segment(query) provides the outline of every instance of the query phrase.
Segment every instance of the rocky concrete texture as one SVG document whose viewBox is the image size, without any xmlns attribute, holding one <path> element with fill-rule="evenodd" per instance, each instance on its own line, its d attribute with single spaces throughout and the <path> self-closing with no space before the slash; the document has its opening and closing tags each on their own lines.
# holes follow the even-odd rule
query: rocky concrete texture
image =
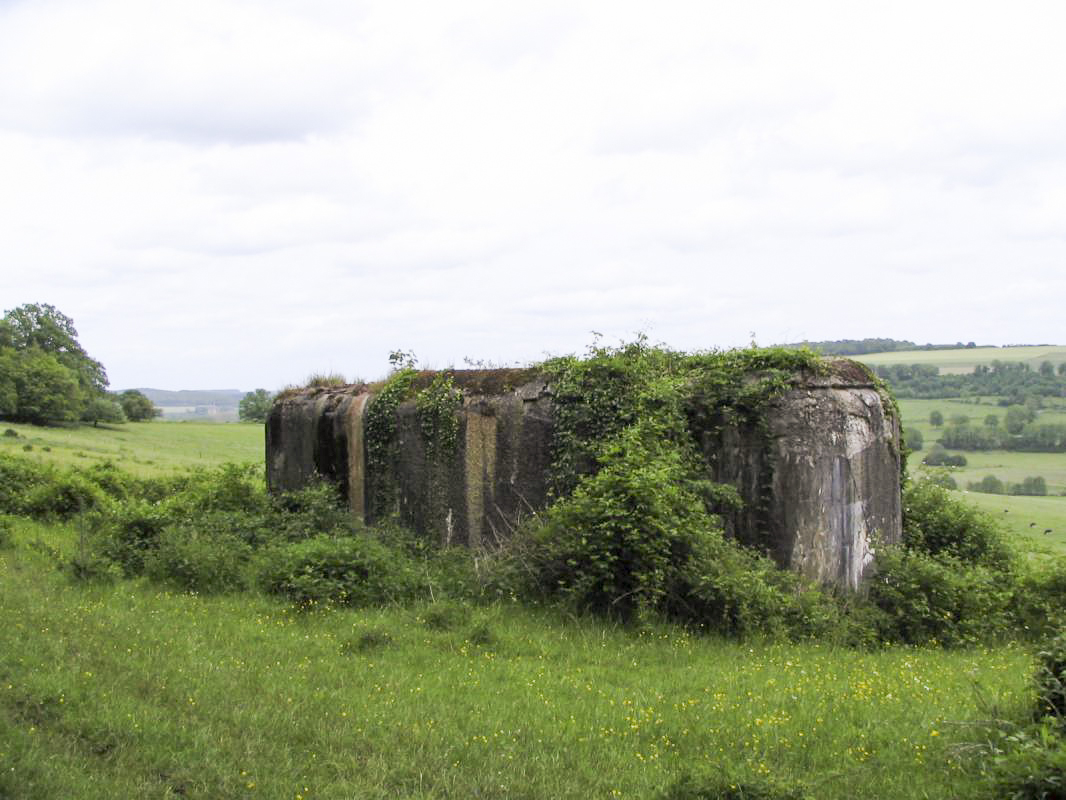
<svg viewBox="0 0 1066 800">
<path fill-rule="evenodd" d="M 396 435 L 390 463 L 380 467 L 381 475 L 368 475 L 363 416 L 374 393 L 365 385 L 291 393 L 277 401 L 267 421 L 267 479 L 271 490 L 299 489 L 316 475 L 336 483 L 353 512 L 371 523 L 395 512 L 409 526 L 444 543 L 489 547 L 505 540 L 522 517 L 546 506 L 553 428 L 553 399 L 550 384 L 535 370 L 456 371 L 452 379 L 463 392 L 457 447 L 448 454 L 426 452 L 415 402 L 401 403 L 396 412 Z M 726 519 L 727 534 L 768 551 L 782 564 L 821 582 L 857 588 L 879 542 L 897 542 L 901 534 L 899 424 L 865 369 L 852 362 L 837 359 L 824 375 L 798 375 L 792 389 L 772 403 L 763 428 L 734 425 L 700 442 L 711 479 L 735 485 L 746 505 Z M 427 385 L 431 375 L 423 373 L 419 385 Z"/>
</svg>

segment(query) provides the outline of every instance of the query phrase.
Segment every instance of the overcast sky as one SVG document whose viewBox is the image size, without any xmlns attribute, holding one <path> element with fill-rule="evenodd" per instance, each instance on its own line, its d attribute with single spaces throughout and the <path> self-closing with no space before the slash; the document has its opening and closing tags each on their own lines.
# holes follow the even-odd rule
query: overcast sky
<svg viewBox="0 0 1066 800">
<path fill-rule="evenodd" d="M 0 0 L 0 303 L 5 310 L 30 302 L 51 303 L 74 319 L 83 347 L 108 369 L 112 387 L 276 389 L 322 370 L 371 379 L 387 372 L 390 350 L 413 350 L 426 367 L 464 366 L 464 358 L 507 363 L 584 350 L 598 331 L 609 344 L 638 333 L 683 350 L 792 341 L 886 336 L 926 342 L 1063 343 L 1066 320 L 1066 2 L 752 2 L 581 2 L 278 0 Z"/>
</svg>

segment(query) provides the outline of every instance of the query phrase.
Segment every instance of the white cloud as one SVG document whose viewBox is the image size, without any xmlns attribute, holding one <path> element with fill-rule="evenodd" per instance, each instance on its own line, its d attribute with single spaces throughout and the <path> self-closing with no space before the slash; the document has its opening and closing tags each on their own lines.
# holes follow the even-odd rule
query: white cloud
<svg viewBox="0 0 1066 800">
<path fill-rule="evenodd" d="M 653 7 L 586 0 L 519 8 L 490 2 L 228 0 L 144 3 L 131 0 L 31 0 L 0 5 L 0 292 L 6 306 L 48 301 L 75 318 L 87 350 L 107 365 L 114 385 L 274 387 L 321 368 L 380 375 L 390 349 L 408 347 L 439 366 L 472 357 L 514 362 L 584 348 L 594 329 L 613 339 L 642 330 L 677 347 L 693 348 L 802 339 L 884 335 L 920 340 L 1055 341 L 1066 237 L 1066 98 L 1058 87 L 1066 56 L 1059 43 L 1066 7 L 1050 2 L 1019 2 L 1008 8 L 960 3 L 664 3 Z"/>
</svg>

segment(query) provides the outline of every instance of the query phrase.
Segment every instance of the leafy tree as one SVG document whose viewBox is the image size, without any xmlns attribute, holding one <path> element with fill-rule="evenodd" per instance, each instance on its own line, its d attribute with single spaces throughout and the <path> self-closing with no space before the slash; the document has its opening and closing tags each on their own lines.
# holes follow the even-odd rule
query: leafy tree
<svg viewBox="0 0 1066 800">
<path fill-rule="evenodd" d="M 91 422 L 95 428 L 101 422 L 108 423 L 123 423 L 127 419 L 119 402 L 112 396 L 97 395 L 90 400 L 81 416 L 82 422 Z"/>
<path fill-rule="evenodd" d="M 1060 362 L 1057 368 L 1057 372 L 1059 376 L 1066 376 L 1066 361 Z"/>
<path fill-rule="evenodd" d="M 146 421 L 162 415 L 162 411 L 156 407 L 148 397 L 138 390 L 126 390 L 119 395 L 119 401 L 126 418 L 133 422 Z"/>
<path fill-rule="evenodd" d="M 264 389 L 260 388 L 250 392 L 246 393 L 239 403 L 238 415 L 242 421 L 257 422 L 265 422 L 274 398 L 273 394 Z"/>
<path fill-rule="evenodd" d="M 36 350 L 53 355 L 60 364 L 74 373 L 80 387 L 87 397 L 93 393 L 105 391 L 108 385 L 107 375 L 102 364 L 88 356 L 77 340 L 77 332 L 71 319 L 49 304 L 26 304 L 6 312 L 4 318 L 4 330 L 0 337 L 0 344 L 12 347 L 18 351 Z"/>
<path fill-rule="evenodd" d="M 917 429 L 907 429 L 904 433 L 904 441 L 907 448 L 913 451 L 919 451 L 923 449 L 924 441 L 921 431 Z"/>
<path fill-rule="evenodd" d="M 931 426 L 936 427 L 941 427 L 944 422 L 943 414 L 939 410 L 935 410 L 930 413 L 929 420 Z"/>
<path fill-rule="evenodd" d="M 1016 435 L 1021 433 L 1027 423 L 1031 421 L 1035 418 L 1035 413 L 1031 408 L 1021 405 L 1013 405 L 1007 408 L 1006 415 L 1006 427 L 1009 434 Z"/>
<path fill-rule="evenodd" d="M 18 394 L 16 380 L 16 374 L 19 368 L 19 355 L 12 349 L 0 346 L 0 416 L 12 416 L 16 413 L 18 404 Z"/>
<path fill-rule="evenodd" d="M 994 429 L 998 428 L 999 424 L 999 419 L 998 415 L 994 414 L 987 414 L 984 420 L 984 425 L 990 429 Z"/>
<path fill-rule="evenodd" d="M 1039 367 L 1039 374 L 1046 377 L 1050 377 L 1054 375 L 1054 365 L 1049 361 L 1046 360 L 1041 363 Z"/>
<path fill-rule="evenodd" d="M 73 421 L 78 419 L 84 407 L 84 400 L 75 374 L 61 363 L 55 355 L 33 348 L 25 352 L 15 354 L 14 384 L 17 398 L 14 416 L 36 424 L 43 424 L 47 422 Z"/>
</svg>

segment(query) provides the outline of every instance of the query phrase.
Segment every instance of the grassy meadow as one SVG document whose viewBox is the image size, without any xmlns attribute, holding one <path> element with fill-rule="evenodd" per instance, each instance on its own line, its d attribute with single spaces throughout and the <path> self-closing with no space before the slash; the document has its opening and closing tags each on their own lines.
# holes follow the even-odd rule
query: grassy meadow
<svg viewBox="0 0 1066 800">
<path fill-rule="evenodd" d="M 987 347 L 933 350 L 899 351 L 859 355 L 852 358 L 874 367 L 897 364 L 919 364 L 939 367 L 941 374 L 959 374 L 972 372 L 978 364 L 990 364 L 995 360 L 1014 363 L 1019 362 L 1027 363 L 1035 371 L 1044 360 L 1056 365 L 1066 361 L 1066 345 L 1040 345 L 1015 347 Z"/>
<path fill-rule="evenodd" d="M 140 477 L 152 477 L 195 467 L 207 467 L 225 463 L 262 463 L 265 456 L 264 425 L 257 423 L 219 423 L 192 421 L 173 422 L 154 421 L 145 423 L 128 423 L 120 425 L 45 427 L 5 422 L 0 425 L 0 431 L 14 431 L 18 436 L 0 435 L 0 453 L 13 454 L 58 465 L 87 467 L 95 463 L 109 461 Z"/>
<path fill-rule="evenodd" d="M 683 774 L 799 780 L 818 798 L 979 798 L 983 787 L 984 719 L 1025 717 L 1032 658 L 1019 647 L 957 650 L 894 648 L 868 652 L 819 645 L 727 642 L 665 626 L 626 631 L 610 624 L 508 605 L 480 607 L 435 604 L 357 611 L 300 612 L 259 595 L 204 596 L 171 592 L 138 580 L 99 585 L 71 582 L 53 567 L 56 555 L 77 547 L 77 529 L 17 520 L 13 546 L 0 554 L 0 798 L 186 798 L 654 798 Z"/>
<path fill-rule="evenodd" d="M 0 796 L 1 800 L 132 797 L 215 798 L 656 798 L 684 775 L 733 782 L 776 780 L 802 785 L 814 798 L 987 798 L 991 722 L 1023 723 L 1033 702 L 1031 652 L 1015 645 L 947 649 L 894 646 L 869 651 L 814 642 L 729 641 L 659 624 L 628 628 L 551 609 L 508 604 L 472 605 L 451 601 L 358 610 L 304 610 L 254 591 L 212 596 L 176 591 L 141 578 L 74 582 L 61 567 L 82 549 L 83 524 L 0 517 L 10 542 L 0 546 Z M 262 458 L 263 426 L 156 422 L 96 429 L 12 427 L 20 437 L 0 437 L 4 452 L 80 466 L 107 459 L 140 476 Z M 1066 500 L 985 496 L 998 503 Z M 929 411 L 903 403 L 904 420 Z"/>
<path fill-rule="evenodd" d="M 959 486 L 959 493 L 979 508 L 997 515 L 1012 534 L 1039 548 L 1066 554 L 1066 486 L 1066 454 L 1013 452 L 1001 450 L 962 452 L 967 460 L 967 466 L 951 468 L 950 472 Z M 1002 425 L 1005 411 L 991 401 L 976 403 L 955 399 L 901 399 L 899 403 L 904 429 L 921 431 L 924 442 L 923 450 L 912 452 L 908 463 L 909 473 L 914 476 L 922 475 L 922 460 L 942 432 L 928 423 L 931 411 L 939 410 L 947 422 L 955 413 L 970 416 L 971 424 L 980 426 L 987 414 L 998 414 Z M 977 482 L 990 473 L 1006 483 L 1019 483 L 1027 476 L 1043 476 L 1047 482 L 1048 496 L 1038 497 L 986 494 L 965 491 L 968 482 Z M 1040 411 L 1040 419 L 1052 422 L 1066 422 L 1066 415 L 1056 410 Z M 1045 529 L 1051 529 L 1051 534 L 1044 534 Z"/>
</svg>

